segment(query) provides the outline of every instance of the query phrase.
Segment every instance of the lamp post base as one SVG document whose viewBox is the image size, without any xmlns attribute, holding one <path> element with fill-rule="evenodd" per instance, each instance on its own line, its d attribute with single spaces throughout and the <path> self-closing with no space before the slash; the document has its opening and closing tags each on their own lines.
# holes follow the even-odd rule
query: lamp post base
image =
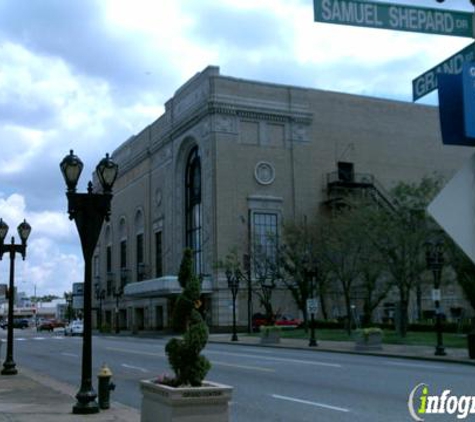
<svg viewBox="0 0 475 422">
<path fill-rule="evenodd" d="M 11 360 L 12 361 L 5 361 L 3 365 L 3 368 L 1 372 L 1 375 L 14 375 L 18 373 L 15 362 Z"/>
<path fill-rule="evenodd" d="M 96 395 L 93 391 L 85 394 L 80 392 L 76 397 L 78 401 L 73 407 L 72 414 L 92 414 L 99 413 L 99 407 L 97 402 L 95 401 Z"/>
<path fill-rule="evenodd" d="M 434 355 L 437 356 L 445 356 L 446 354 L 444 346 L 438 345 L 437 345 L 435 349 L 435 351 Z"/>
</svg>

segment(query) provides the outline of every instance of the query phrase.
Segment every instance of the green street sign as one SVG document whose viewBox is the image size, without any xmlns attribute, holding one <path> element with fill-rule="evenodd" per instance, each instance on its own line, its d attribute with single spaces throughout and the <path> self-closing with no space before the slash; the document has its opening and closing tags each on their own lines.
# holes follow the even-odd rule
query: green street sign
<svg viewBox="0 0 475 422">
<path fill-rule="evenodd" d="M 319 22 L 337 24 L 412 32 L 467 37 L 474 38 L 473 23 L 473 13 L 411 6 L 388 3 L 384 3 L 361 0 L 314 0 L 314 11 L 315 21 Z"/>
<path fill-rule="evenodd" d="M 412 81 L 413 91 L 413 101 L 417 101 L 417 100 L 438 88 L 438 83 L 437 74 L 458 74 L 462 73 L 464 63 L 466 62 L 475 61 L 475 43 L 472 43 L 466 47 L 416 78 Z"/>
</svg>

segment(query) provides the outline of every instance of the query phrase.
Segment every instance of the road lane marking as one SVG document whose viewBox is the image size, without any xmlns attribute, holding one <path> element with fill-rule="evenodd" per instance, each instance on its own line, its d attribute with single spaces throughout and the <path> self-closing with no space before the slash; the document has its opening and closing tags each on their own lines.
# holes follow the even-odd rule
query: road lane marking
<svg viewBox="0 0 475 422">
<path fill-rule="evenodd" d="M 106 346 L 106 350 L 110 350 L 112 351 L 128 353 L 135 354 L 150 356 L 159 357 L 165 357 L 167 356 L 163 353 L 153 352 L 147 352 L 134 350 L 121 348 L 107 347 Z"/>
<path fill-rule="evenodd" d="M 445 368 L 444 366 L 440 365 L 422 364 L 412 363 L 400 362 L 386 361 L 386 364 L 391 365 L 397 366 L 412 367 L 420 368 L 435 369 L 441 369 Z"/>
<path fill-rule="evenodd" d="M 306 400 L 284 396 L 274 394 L 270 395 L 274 398 L 298 403 L 310 405 L 327 409 L 343 412 L 350 412 L 350 410 L 345 408 L 338 407 L 316 402 L 314 402 Z"/>
<path fill-rule="evenodd" d="M 340 364 L 330 363 L 317 361 L 299 360 L 300 359 L 283 358 L 266 356 L 254 355 L 238 353 L 227 352 L 213 351 L 206 351 L 205 355 L 210 353 L 241 357 L 246 357 L 254 359 L 259 359 L 271 361 L 283 362 L 303 364 L 321 366 L 333 367 L 337 368 L 341 368 L 343 366 Z"/>
<path fill-rule="evenodd" d="M 33 337 L 32 340 L 44 340 L 47 338 L 43 337 Z"/>
<path fill-rule="evenodd" d="M 63 352 L 60 354 L 65 356 L 78 358 L 80 356 L 77 354 L 70 353 L 64 352 Z"/>
<path fill-rule="evenodd" d="M 244 369 L 251 370 L 255 370 L 267 372 L 275 372 L 275 370 L 270 368 L 265 368 L 254 366 L 250 366 L 234 364 L 229 363 L 225 362 L 211 360 L 212 365 L 213 364 Z M 149 356 L 160 357 L 166 358 L 165 354 L 154 352 L 148 352 L 132 350 L 128 349 L 118 348 L 106 347 L 107 351 L 108 350 L 129 353 Z"/>
<path fill-rule="evenodd" d="M 140 371 L 144 373 L 146 373 L 151 372 L 147 370 L 147 369 L 131 365 L 125 364 L 121 364 L 121 366 L 130 369 L 134 369 Z"/>
<path fill-rule="evenodd" d="M 276 372 L 275 369 L 252 366 L 243 365 L 227 363 L 228 362 L 223 362 L 211 360 L 212 365 L 218 365 L 223 366 L 232 367 L 240 369 L 245 369 L 255 371 L 272 372 Z"/>
</svg>

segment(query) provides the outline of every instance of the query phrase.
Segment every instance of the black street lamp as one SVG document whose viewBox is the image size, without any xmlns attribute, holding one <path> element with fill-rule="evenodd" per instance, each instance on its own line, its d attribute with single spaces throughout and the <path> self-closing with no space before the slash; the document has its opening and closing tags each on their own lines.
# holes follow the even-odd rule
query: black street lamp
<svg viewBox="0 0 475 422">
<path fill-rule="evenodd" d="M 21 254 L 24 261 L 26 254 L 26 243 L 31 231 L 31 227 L 25 220 L 17 228 L 18 233 L 21 240 L 21 244 L 16 244 L 13 235 L 11 239 L 11 244 L 4 244 L 4 240 L 8 232 L 9 226 L 0 218 L 0 261 L 2 258 L 4 253 L 7 252 L 10 254 L 10 273 L 8 293 L 8 322 L 7 345 L 7 351 L 6 358 L 3 364 L 2 375 L 13 375 L 18 373 L 13 357 L 13 334 L 14 312 L 14 262 L 16 253 Z"/>
<path fill-rule="evenodd" d="M 116 287 L 116 289 L 113 293 L 113 295 L 116 301 L 115 308 L 115 333 L 118 334 L 120 333 L 120 329 L 119 324 L 120 320 L 119 319 L 119 301 L 123 294 L 123 288 L 119 286 L 118 290 Z"/>
<path fill-rule="evenodd" d="M 227 278 L 228 286 L 230 290 L 232 295 L 233 307 L 233 332 L 232 336 L 231 341 L 238 341 L 237 331 L 236 324 L 236 299 L 239 288 L 240 278 L 240 274 L 238 270 L 232 271 L 229 267 L 225 272 Z"/>
<path fill-rule="evenodd" d="M 73 298 L 72 292 L 68 292 L 70 293 L 65 293 L 65 299 L 67 303 L 68 321 L 68 323 L 71 323 L 72 308 L 72 304 Z"/>
<path fill-rule="evenodd" d="M 98 300 L 99 307 L 98 305 L 97 323 L 97 327 L 100 332 L 102 329 L 102 310 L 103 300 L 105 299 L 106 293 L 105 289 L 101 289 L 99 283 L 95 283 L 95 297 L 97 302 Z"/>
<path fill-rule="evenodd" d="M 96 173 L 104 193 L 93 193 L 92 182 L 88 183 L 87 193 L 76 193 L 76 186 L 83 168 L 83 163 L 72 151 L 61 161 L 60 168 L 67 186 L 68 211 L 70 219 L 74 219 L 79 233 L 85 263 L 84 284 L 84 310 L 83 321 L 84 327 L 82 357 L 82 366 L 81 387 L 76 396 L 77 402 L 73 407 L 73 414 L 90 414 L 100 412 L 96 399 L 97 395 L 92 387 L 92 343 L 91 326 L 92 258 L 102 226 L 104 220 L 108 221 L 110 213 L 110 205 L 112 198 L 112 187 L 117 177 L 118 167 L 110 158 L 108 154 L 99 163 L 96 168 Z"/>
<path fill-rule="evenodd" d="M 247 288 L 248 292 L 247 303 L 248 330 L 248 333 L 251 334 L 253 330 L 252 319 L 252 290 L 251 267 L 251 259 L 250 254 L 243 254 L 243 267 L 246 274 Z"/>
<path fill-rule="evenodd" d="M 318 345 L 316 340 L 315 331 L 315 312 L 311 312 L 311 323 L 310 332 L 309 347 L 313 347 Z M 315 285 L 317 274 L 317 270 L 315 266 L 314 268 L 307 273 L 310 278 L 310 290 L 313 297 L 314 295 L 315 289 Z"/>
<path fill-rule="evenodd" d="M 435 308 L 435 314 L 436 318 L 435 325 L 437 337 L 437 342 L 435 350 L 435 355 L 440 356 L 446 355 L 445 349 L 443 344 L 442 329 L 442 316 L 440 306 L 440 288 L 441 274 L 444 263 L 444 258 L 443 254 L 444 248 L 443 240 L 439 239 L 431 242 L 426 242 L 426 258 L 427 268 L 433 272 L 434 284 L 433 296 Z"/>
</svg>

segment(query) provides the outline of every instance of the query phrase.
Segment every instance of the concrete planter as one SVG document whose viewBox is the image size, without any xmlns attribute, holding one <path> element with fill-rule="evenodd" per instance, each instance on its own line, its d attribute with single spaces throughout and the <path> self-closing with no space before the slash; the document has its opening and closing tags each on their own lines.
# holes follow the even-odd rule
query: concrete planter
<svg viewBox="0 0 475 422">
<path fill-rule="evenodd" d="M 261 337 L 260 342 L 264 344 L 275 344 L 280 343 L 280 333 L 278 332 L 266 332 L 262 334 L 261 333 Z"/>
<path fill-rule="evenodd" d="M 178 388 L 156 383 L 150 380 L 142 380 L 140 384 L 142 395 L 141 418 L 141 422 L 154 422 L 158 420 L 162 422 L 229 422 L 229 412 L 228 405 L 232 395 L 233 388 L 226 385 L 205 381 L 201 387 L 178 387 Z"/>
<path fill-rule="evenodd" d="M 358 333 L 355 339 L 355 350 L 382 350 L 382 334 L 378 332 L 371 332 L 373 333 L 366 334 L 362 333 Z"/>
</svg>

